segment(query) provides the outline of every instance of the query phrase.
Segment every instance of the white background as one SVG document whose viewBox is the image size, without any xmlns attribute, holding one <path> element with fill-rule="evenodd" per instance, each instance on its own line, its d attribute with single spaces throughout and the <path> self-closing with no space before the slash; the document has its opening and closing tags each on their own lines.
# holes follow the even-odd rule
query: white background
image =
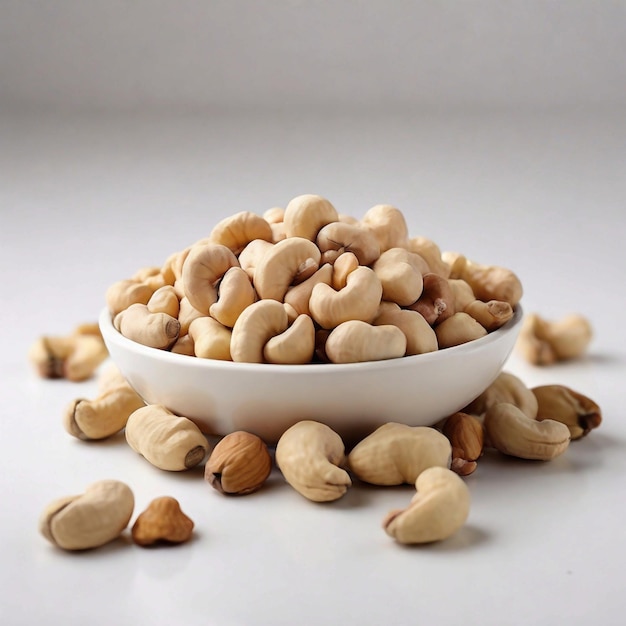
<svg viewBox="0 0 626 626">
<path fill-rule="evenodd" d="M 0 3 L 0 257 L 2 267 L 0 473 L 3 548 L 0 575 L 0 623 L 9 625 L 42 623 L 263 625 L 268 624 L 621 624 L 624 611 L 626 426 L 623 417 L 626 206 L 626 4 L 622 2 L 178 2 L 4 2 Z M 275 474 L 263 491 L 245 498 L 224 498 L 203 482 L 201 470 L 172 475 L 152 468 L 118 437 L 92 445 L 72 439 L 61 427 L 61 411 L 74 398 L 95 395 L 95 380 L 80 384 L 37 379 L 25 358 L 29 345 L 41 334 L 62 334 L 98 316 L 108 285 L 206 235 L 217 220 L 242 209 L 260 212 L 302 193 L 322 193 L 342 212 L 359 216 L 377 202 L 393 203 L 405 213 L 412 236 L 421 234 L 477 260 L 509 266 L 523 279 L 525 308 L 555 319 L 572 311 L 589 316 L 596 333 L 588 356 L 579 362 L 549 368 L 531 367 L 514 354 L 506 367 L 529 384 L 565 383 L 597 400 L 604 412 L 603 426 L 550 464 L 522 462 L 487 453 L 468 482 L 473 500 L 469 523 L 451 540 L 428 547 L 404 548 L 394 544 L 379 527 L 385 513 L 408 502 L 412 488 L 377 489 L 357 487 L 333 505 L 316 505 L 301 498 Z M 124 479 L 135 492 L 138 514 L 154 496 L 173 495 L 197 524 L 193 542 L 171 549 L 143 550 L 123 540 L 81 555 L 54 550 L 37 532 L 38 514 L 49 501 L 103 478 Z"/>
</svg>

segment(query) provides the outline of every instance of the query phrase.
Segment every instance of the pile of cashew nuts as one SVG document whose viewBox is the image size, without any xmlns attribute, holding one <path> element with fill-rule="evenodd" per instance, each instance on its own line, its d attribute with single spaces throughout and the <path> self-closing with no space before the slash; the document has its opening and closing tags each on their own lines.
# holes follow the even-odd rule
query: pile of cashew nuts
<svg viewBox="0 0 626 626">
<path fill-rule="evenodd" d="M 359 220 L 339 213 L 329 201 L 317 195 L 303 195 L 292 199 L 285 208 L 273 208 L 260 215 L 245 210 L 219 221 L 205 239 L 170 255 L 160 267 L 141 268 L 133 277 L 111 284 L 105 298 L 115 326 L 127 338 L 151 347 L 197 357 L 255 363 L 300 364 L 315 362 L 345 363 L 389 359 L 435 351 L 482 337 L 509 321 L 522 295 L 522 284 L 510 269 L 479 264 L 458 253 L 441 252 L 436 243 L 424 237 L 410 237 L 402 211 L 390 205 L 375 205 Z"/>
</svg>

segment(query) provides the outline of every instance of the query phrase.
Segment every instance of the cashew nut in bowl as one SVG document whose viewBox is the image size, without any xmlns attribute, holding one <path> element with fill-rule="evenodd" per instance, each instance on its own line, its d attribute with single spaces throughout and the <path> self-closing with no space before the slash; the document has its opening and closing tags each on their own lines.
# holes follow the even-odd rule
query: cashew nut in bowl
<svg viewBox="0 0 626 626">
<path fill-rule="evenodd" d="M 351 320 L 340 324 L 333 329 L 328 336 L 325 343 L 325 353 L 332 363 L 352 363 L 392 359 L 403 357 L 406 352 L 407 340 L 402 330 L 394 325 L 381 325 L 375 326 L 359 320 Z"/>
<path fill-rule="evenodd" d="M 359 225 L 354 225 L 343 222 L 336 221 L 323 226 L 317 236 L 316 242 L 322 254 L 323 259 L 326 252 L 334 252 L 336 257 L 345 252 L 352 252 L 357 258 L 361 265 L 369 265 L 378 259 L 380 252 L 378 241 L 372 231 Z"/>
<path fill-rule="evenodd" d="M 470 492 L 462 478 L 447 468 L 434 466 L 425 470 L 418 476 L 415 485 L 417 491 L 407 509 L 390 511 L 383 522 L 383 529 L 400 544 L 424 544 L 447 539 L 459 530 L 468 519 L 470 508 Z"/>
<path fill-rule="evenodd" d="M 346 321 L 357 320 L 368 322 L 372 321 L 376 314 L 382 297 L 382 285 L 373 270 L 364 266 L 359 266 L 348 275 L 345 287 L 337 292 L 331 286 L 321 282 L 313 287 L 309 302 L 309 308 L 314 321 L 324 328 L 331 329 Z"/>
<path fill-rule="evenodd" d="M 175 318 L 165 313 L 151 313 L 146 305 L 135 303 L 115 316 L 114 324 L 122 334 L 132 340 L 147 346 L 160 349 L 167 349 L 173 345 L 180 335 L 180 322 Z"/>
<path fill-rule="evenodd" d="M 214 227 L 209 236 L 209 240 L 214 243 L 223 245 L 227 247 L 236 255 L 240 253 L 251 241 L 259 239 L 271 242 L 273 236 L 271 226 L 264 218 L 249 211 L 242 211 L 222 220 Z"/>
<path fill-rule="evenodd" d="M 438 347 L 437 337 L 435 332 L 422 315 L 416 311 L 408 309 L 404 309 L 392 302 L 382 301 L 378 312 L 372 323 L 375 325 L 393 325 L 398 327 L 405 335 L 407 343 L 406 352 L 407 356 L 427 353 L 436 351 Z"/>
<path fill-rule="evenodd" d="M 283 332 L 269 339 L 263 349 L 264 361 L 268 363 L 285 364 L 302 364 L 311 362 L 315 348 L 315 327 L 313 321 L 308 315 L 303 314 L 297 316 L 291 325 Z"/>
<path fill-rule="evenodd" d="M 244 309 L 256 300 L 256 293 L 248 274 L 240 267 L 235 266 L 229 268 L 223 276 L 219 283 L 217 292 L 218 294 L 217 301 L 209 307 L 209 315 L 215 319 L 223 325 L 232 328 L 237 319 Z"/>
<path fill-rule="evenodd" d="M 409 308 L 418 312 L 422 315 L 431 326 L 441 323 L 450 317 L 455 313 L 455 295 L 447 280 L 436 274 L 428 272 L 422 276 L 423 284 L 423 288 L 420 296 Z"/>
<path fill-rule="evenodd" d="M 196 357 L 230 361 L 232 360 L 230 349 L 232 330 L 211 317 L 207 316 L 197 318 L 190 324 L 188 333 L 192 340 L 193 353 Z"/>
<path fill-rule="evenodd" d="M 294 198 L 289 202 L 284 213 L 283 220 L 286 238 L 297 237 L 306 238 L 312 242 L 316 239 L 318 232 L 327 224 L 338 221 L 338 214 L 332 203 L 318 195 L 306 194 Z"/>
<path fill-rule="evenodd" d="M 414 304 L 420 297 L 424 287 L 423 274 L 428 272 L 428 268 L 421 257 L 402 248 L 391 248 L 381 254 L 372 267 L 381 282 L 383 289 L 383 299 L 394 302 L 402 306 L 408 306 Z"/>
<path fill-rule="evenodd" d="M 367 211 L 360 223 L 371 230 L 377 238 L 381 253 L 391 248 L 399 247 L 406 248 L 408 244 L 408 228 L 404 216 L 400 210 L 390 205 L 382 204 L 374 206 Z"/>
<path fill-rule="evenodd" d="M 321 255 L 319 248 L 313 242 L 301 237 L 291 237 L 274 244 L 259 260 L 254 273 L 253 283 L 259 298 L 276 300 L 282 302 L 290 285 L 298 281 L 303 271 L 309 276 L 313 275 L 319 266 Z"/>
<path fill-rule="evenodd" d="M 209 243 L 204 245 L 197 245 L 193 246 L 183 264 L 182 277 L 184 292 L 191 305 L 197 310 L 207 314 L 211 305 L 216 302 L 218 297 L 217 288 L 217 283 L 231 267 L 240 266 L 237 257 L 229 248 L 223 245 Z"/>
<path fill-rule="evenodd" d="M 284 332 L 288 327 L 288 314 L 282 303 L 271 299 L 258 301 L 246 308 L 239 317 L 233 328 L 230 344 L 230 350 L 233 361 L 237 362 L 260 363 L 264 362 L 263 350 L 266 344 L 271 338 Z"/>
</svg>

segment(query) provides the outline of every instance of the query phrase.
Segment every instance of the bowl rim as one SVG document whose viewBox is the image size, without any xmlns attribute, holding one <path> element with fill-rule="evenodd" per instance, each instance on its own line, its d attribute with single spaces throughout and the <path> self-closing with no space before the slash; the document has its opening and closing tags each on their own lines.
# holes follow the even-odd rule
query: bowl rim
<svg viewBox="0 0 626 626">
<path fill-rule="evenodd" d="M 390 370 L 418 363 L 425 364 L 447 359 L 456 355 L 468 354 L 498 341 L 516 330 L 521 323 L 524 314 L 522 306 L 518 303 L 515 308 L 513 316 L 506 324 L 482 337 L 463 344 L 426 353 L 384 360 L 353 363 L 318 363 L 294 364 L 246 363 L 204 358 L 181 354 L 146 346 L 125 337 L 114 327 L 109 309 L 104 307 L 99 316 L 99 327 L 105 341 L 109 340 L 144 357 L 155 358 L 163 361 L 188 367 L 212 370 L 260 372 L 314 374 L 322 372 L 350 372 Z"/>
</svg>

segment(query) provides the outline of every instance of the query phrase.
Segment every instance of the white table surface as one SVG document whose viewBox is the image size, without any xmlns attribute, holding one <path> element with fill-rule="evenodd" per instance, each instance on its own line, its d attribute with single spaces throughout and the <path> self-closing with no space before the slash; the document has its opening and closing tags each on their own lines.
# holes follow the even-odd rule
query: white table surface
<svg viewBox="0 0 626 626">
<path fill-rule="evenodd" d="M 399 115 L 395 117 L 272 117 L 106 118 L 7 116 L 0 118 L 0 258 L 2 262 L 0 471 L 2 548 L 0 576 L 0 620 L 1 624 L 203 624 L 208 625 L 379 624 L 622 624 L 626 605 L 624 579 L 626 572 L 626 420 L 624 416 L 626 220 L 626 119 L 614 112 L 591 115 Z M 330 199 L 340 211 L 357 216 L 381 201 L 403 209 L 412 235 L 422 234 L 477 261 L 511 266 L 524 281 L 524 308 L 554 319 L 574 311 L 589 317 L 596 333 L 588 355 L 578 362 L 547 368 L 531 367 L 514 354 L 505 367 L 529 384 L 566 383 L 598 401 L 605 416 L 601 427 L 551 463 L 531 463 L 487 453 L 467 482 L 473 499 L 469 521 L 453 538 L 433 546 L 406 548 L 395 544 L 380 528 L 385 512 L 409 502 L 412 488 L 354 488 L 337 503 L 318 505 L 303 499 L 274 473 L 264 490 L 248 497 L 226 498 L 203 482 L 201 468 L 182 474 L 159 472 L 129 448 L 121 435 L 100 443 L 83 443 L 67 435 L 60 422 L 63 409 L 73 398 L 95 395 L 96 380 L 80 383 L 38 379 L 25 358 L 29 346 L 39 335 L 68 333 L 76 324 L 97 319 L 108 285 L 206 235 L 217 220 L 242 209 L 261 212 L 302 193 L 318 193 Z M 88 483 L 104 478 L 122 479 L 134 489 L 137 514 L 157 495 L 174 495 L 197 526 L 193 542 L 176 548 L 145 550 L 122 539 L 98 550 L 73 555 L 53 548 L 37 533 L 37 519 L 45 504 L 59 496 L 81 492 Z"/>
</svg>

